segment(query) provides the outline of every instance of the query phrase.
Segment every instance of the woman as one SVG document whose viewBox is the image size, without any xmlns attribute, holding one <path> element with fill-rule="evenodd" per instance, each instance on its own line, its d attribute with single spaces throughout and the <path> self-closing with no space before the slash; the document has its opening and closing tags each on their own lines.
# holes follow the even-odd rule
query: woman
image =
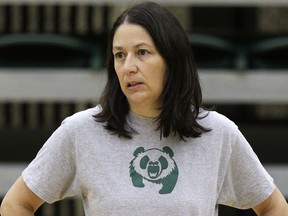
<svg viewBox="0 0 288 216">
<path fill-rule="evenodd" d="M 258 215 L 266 215 L 281 216 L 288 215 L 287 204 L 283 196 L 274 184 L 272 179 L 265 170 L 247 142 L 234 124 L 225 117 L 215 112 L 209 112 L 201 109 L 201 91 L 198 77 L 186 34 L 177 20 L 170 12 L 156 4 L 147 2 L 135 6 L 122 13 L 113 26 L 108 49 L 108 81 L 99 106 L 76 114 L 67 118 L 48 140 L 33 161 L 25 170 L 4 198 L 1 210 L 2 216 L 33 215 L 37 208 L 45 202 L 51 203 L 81 193 L 86 215 L 180 215 L 207 216 L 218 215 L 218 203 L 238 208 L 253 208 Z"/>
</svg>

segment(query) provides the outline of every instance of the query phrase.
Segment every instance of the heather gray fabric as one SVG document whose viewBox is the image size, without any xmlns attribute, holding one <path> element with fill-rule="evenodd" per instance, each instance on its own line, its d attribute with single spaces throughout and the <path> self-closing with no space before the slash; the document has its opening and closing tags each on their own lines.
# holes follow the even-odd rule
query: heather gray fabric
<svg viewBox="0 0 288 216">
<path fill-rule="evenodd" d="M 99 106 L 77 113 L 64 120 L 62 124 L 47 141 L 36 157 L 24 171 L 22 176 L 28 187 L 36 194 L 49 204 L 67 197 L 82 194 L 86 216 L 121 216 L 125 215 L 144 216 L 150 215 L 165 216 L 218 216 L 218 203 L 239 208 L 250 208 L 264 200 L 273 192 L 275 186 L 272 179 L 263 168 L 253 151 L 234 123 L 216 112 L 209 112 L 208 116 L 198 121 L 204 126 L 211 128 L 211 132 L 205 133 L 199 138 L 191 138 L 184 142 L 176 136 L 160 139 L 159 131 L 155 131 L 154 119 L 143 117 L 130 113 L 128 122 L 136 132 L 131 140 L 112 134 L 103 128 L 103 124 L 95 121 L 92 116 L 100 110 Z"/>
</svg>

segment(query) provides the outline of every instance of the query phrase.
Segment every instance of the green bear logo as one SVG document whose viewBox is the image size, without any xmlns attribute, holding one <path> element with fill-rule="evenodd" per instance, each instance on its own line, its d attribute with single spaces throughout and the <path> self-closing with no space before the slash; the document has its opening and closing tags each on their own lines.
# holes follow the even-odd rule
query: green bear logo
<svg viewBox="0 0 288 216">
<path fill-rule="evenodd" d="M 130 175 L 132 182 L 133 186 L 138 187 L 144 187 L 145 185 L 143 182 L 144 179 L 150 182 L 157 184 L 162 184 L 162 187 L 159 192 L 161 194 L 168 194 L 172 192 L 177 182 L 179 171 L 176 163 L 173 158 L 174 154 L 171 148 L 166 146 L 162 150 L 155 148 L 145 150 L 143 147 L 138 147 L 134 152 L 134 157 L 130 163 Z"/>
</svg>

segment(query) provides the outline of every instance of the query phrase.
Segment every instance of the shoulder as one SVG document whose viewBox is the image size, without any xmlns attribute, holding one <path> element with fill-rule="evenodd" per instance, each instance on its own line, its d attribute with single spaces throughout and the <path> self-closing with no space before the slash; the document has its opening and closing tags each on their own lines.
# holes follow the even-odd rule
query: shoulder
<svg viewBox="0 0 288 216">
<path fill-rule="evenodd" d="M 204 112 L 199 115 L 199 124 L 204 127 L 209 129 L 212 130 L 206 133 L 204 133 L 208 136 L 215 137 L 213 138 L 217 137 L 217 139 L 220 139 L 229 140 L 229 143 L 236 143 L 239 138 L 243 139 L 242 138 L 243 136 L 238 127 L 234 122 L 224 115 L 219 113 L 215 111 L 202 111 Z"/>
<path fill-rule="evenodd" d="M 85 125 L 97 124 L 97 122 L 95 120 L 94 115 L 98 114 L 102 109 L 98 104 L 97 106 L 78 112 L 68 117 L 63 120 L 62 125 L 65 125 L 71 127 L 81 127 Z"/>
<path fill-rule="evenodd" d="M 219 128 L 228 129 L 237 129 L 238 131 L 238 126 L 231 120 L 227 117 L 215 111 L 201 111 L 198 117 L 198 120 L 201 125 L 205 127 L 211 128 L 212 130 L 215 129 Z"/>
</svg>

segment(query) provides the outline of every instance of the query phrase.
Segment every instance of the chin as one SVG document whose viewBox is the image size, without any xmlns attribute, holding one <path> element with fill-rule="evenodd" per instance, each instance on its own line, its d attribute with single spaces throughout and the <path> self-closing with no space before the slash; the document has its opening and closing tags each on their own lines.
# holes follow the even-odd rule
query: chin
<svg viewBox="0 0 288 216">
<path fill-rule="evenodd" d="M 136 93 L 132 94 L 126 95 L 128 101 L 132 103 L 144 103 L 149 101 L 149 97 L 145 94 L 141 93 Z"/>
<path fill-rule="evenodd" d="M 148 102 L 144 99 L 138 98 L 135 99 L 134 97 L 133 99 L 129 98 L 128 99 L 129 104 L 142 105 L 146 105 L 147 103 Z"/>
</svg>

